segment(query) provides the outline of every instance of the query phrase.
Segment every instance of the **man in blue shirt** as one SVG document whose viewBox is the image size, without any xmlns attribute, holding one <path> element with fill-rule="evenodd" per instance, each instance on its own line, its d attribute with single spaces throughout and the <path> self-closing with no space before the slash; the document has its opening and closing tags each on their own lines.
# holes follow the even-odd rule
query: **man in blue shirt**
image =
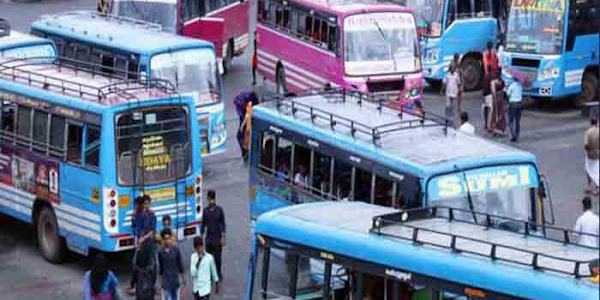
<svg viewBox="0 0 600 300">
<path fill-rule="evenodd" d="M 511 134 L 511 141 L 515 143 L 518 139 L 520 134 L 520 125 L 522 105 L 522 94 L 523 88 L 522 84 L 518 81 L 513 79 L 512 84 L 511 82 L 507 89 L 507 92 L 509 103 L 508 115 L 509 119 L 508 127 Z"/>
<path fill-rule="evenodd" d="M 201 229 L 201 234 L 205 237 L 206 251 L 212 255 L 215 261 L 218 274 L 221 279 L 223 277 L 221 269 L 221 262 L 222 248 L 225 244 L 225 238 L 226 226 L 224 212 L 222 208 L 216 204 L 216 190 L 207 190 L 207 198 L 209 205 L 203 210 Z"/>
</svg>

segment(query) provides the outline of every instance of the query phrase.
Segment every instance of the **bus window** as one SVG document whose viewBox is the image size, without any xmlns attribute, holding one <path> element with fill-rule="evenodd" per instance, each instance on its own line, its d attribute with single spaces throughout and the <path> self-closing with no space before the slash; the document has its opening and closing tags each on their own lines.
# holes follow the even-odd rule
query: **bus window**
<svg viewBox="0 0 600 300">
<path fill-rule="evenodd" d="M 81 164 L 82 144 L 83 130 L 83 126 L 69 123 L 67 125 L 68 129 L 67 134 L 67 161 L 76 164 Z"/>
<path fill-rule="evenodd" d="M 314 155 L 312 169 L 312 179 L 311 179 L 313 190 L 317 195 L 321 197 L 325 197 L 329 192 L 331 168 L 332 157 L 324 155 L 314 150 Z"/>
<path fill-rule="evenodd" d="M 33 142 L 34 140 L 33 149 L 35 151 L 44 154 L 46 153 L 47 146 L 48 128 L 48 113 L 37 110 L 34 111 L 33 128 Z"/>
<path fill-rule="evenodd" d="M 484 17 L 491 16 L 492 14 L 492 5 L 489 0 L 475 0 L 474 3 L 474 13 L 475 17 Z"/>
<path fill-rule="evenodd" d="M 457 4 L 458 16 L 459 20 L 460 19 L 468 18 L 472 16 L 471 1 L 472 0 L 455 0 Z"/>
<path fill-rule="evenodd" d="M 329 28 L 328 46 L 328 50 L 338 54 L 338 50 L 337 48 L 338 42 L 337 44 L 338 29 L 336 26 L 330 25 Z"/>
<path fill-rule="evenodd" d="M 30 135 L 31 131 L 31 117 L 32 109 L 28 107 L 19 106 L 17 112 L 17 144 L 29 148 Z"/>
<path fill-rule="evenodd" d="M 90 47 L 81 45 L 77 45 L 75 49 L 75 54 L 74 58 L 79 61 L 83 61 L 86 62 L 90 60 Z"/>
<path fill-rule="evenodd" d="M 99 166 L 100 155 L 100 128 L 92 125 L 87 125 L 86 135 L 85 158 L 85 163 L 86 167 L 95 168 L 96 170 Z"/>
<path fill-rule="evenodd" d="M 277 176 L 280 181 L 284 181 L 289 182 L 291 177 L 290 170 L 291 165 L 290 164 L 291 160 L 291 156 L 293 144 L 289 141 L 283 138 L 277 138 L 276 158 L 275 165 L 277 173 Z"/>
<path fill-rule="evenodd" d="M 334 198 L 338 200 L 349 200 L 352 187 L 353 171 L 353 167 L 349 164 L 343 161 L 339 160 L 334 160 L 334 184 L 332 192 Z"/>
<path fill-rule="evenodd" d="M 372 189 L 373 177 L 371 172 L 366 171 L 356 168 L 354 195 L 353 200 L 360 201 L 368 203 L 371 203 L 371 198 L 372 194 L 371 193 Z"/>
<path fill-rule="evenodd" d="M 264 133 L 261 143 L 260 165 L 260 169 L 265 172 L 270 173 L 274 173 L 275 167 L 273 166 L 274 158 L 275 135 L 271 134 Z"/>
<path fill-rule="evenodd" d="M 296 144 L 294 148 L 294 160 L 293 167 L 294 177 L 293 182 L 294 184 L 303 188 L 308 188 L 309 183 L 310 169 L 309 170 L 311 159 L 311 150 L 301 145 Z"/>
<path fill-rule="evenodd" d="M 184 0 L 182 1 L 183 9 L 183 22 L 186 22 L 195 18 L 199 17 L 200 5 L 201 0 Z"/>
<path fill-rule="evenodd" d="M 103 53 L 102 55 L 101 53 L 101 63 L 103 67 L 102 70 L 102 72 L 108 74 L 112 74 L 115 66 L 115 57 L 109 54 L 107 54 Z"/>
<path fill-rule="evenodd" d="M 14 135 L 15 125 L 15 114 L 16 108 L 13 102 L 4 102 L 3 100 L 2 109 L 2 130 L 4 131 L 4 135 L 8 133 L 9 138 L 13 133 Z"/>
<path fill-rule="evenodd" d="M 392 207 L 393 205 L 393 200 L 396 193 L 397 188 L 392 181 L 382 177 L 376 175 L 375 187 L 374 204 L 383 206 Z"/>
<path fill-rule="evenodd" d="M 65 147 L 65 118 L 61 116 L 52 115 L 51 119 L 50 132 L 50 155 L 60 159 L 64 158 Z"/>
</svg>

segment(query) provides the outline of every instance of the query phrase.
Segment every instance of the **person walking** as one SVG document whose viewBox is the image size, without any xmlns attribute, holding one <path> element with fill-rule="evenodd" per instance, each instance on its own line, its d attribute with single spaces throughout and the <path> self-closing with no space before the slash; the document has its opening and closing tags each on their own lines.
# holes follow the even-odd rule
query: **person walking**
<svg viewBox="0 0 600 300">
<path fill-rule="evenodd" d="M 213 256 L 211 254 L 204 251 L 202 238 L 196 237 L 193 242 L 195 251 L 192 253 L 190 261 L 190 272 L 192 280 L 192 290 L 195 300 L 209 300 L 212 289 L 212 284 L 215 283 L 215 293 L 219 294 L 219 278 Z"/>
<path fill-rule="evenodd" d="M 586 189 L 587 194 L 599 195 L 600 160 L 600 131 L 598 125 L 598 116 L 593 114 L 590 120 L 591 127 L 585 132 L 584 141 L 584 147 L 586 151 L 586 156 L 585 160 L 586 168 L 586 174 L 588 185 Z"/>
<path fill-rule="evenodd" d="M 162 244 L 161 249 L 158 255 L 159 263 L 159 272 L 161 279 L 164 300 L 179 300 L 180 290 L 181 285 L 185 286 L 186 284 L 184 269 L 180 251 L 178 247 L 173 242 L 172 231 L 167 228 L 162 230 L 161 235 Z"/>
<path fill-rule="evenodd" d="M 247 117 L 247 107 L 258 104 L 258 97 L 255 91 L 251 91 L 249 92 L 243 92 L 238 95 L 234 100 L 234 106 L 239 119 L 239 125 L 236 137 L 240 148 L 241 156 L 246 158 L 248 153 L 248 149 L 246 148 L 244 143 L 246 127 L 245 121 Z"/>
<path fill-rule="evenodd" d="M 458 73 L 452 64 L 449 71 L 446 75 L 443 80 L 444 85 L 442 89 L 442 93 L 446 92 L 445 93 L 446 98 L 445 109 L 445 113 L 446 117 L 450 120 L 451 124 L 455 123 L 456 116 L 456 112 L 455 112 L 457 104 L 457 99 L 461 83 L 460 77 Z"/>
<path fill-rule="evenodd" d="M 459 53 L 455 53 L 453 56 L 453 60 L 451 61 L 450 66 L 451 67 L 453 66 L 455 71 L 458 75 L 460 80 L 458 87 L 457 95 L 456 99 L 458 112 L 462 112 L 463 110 L 462 102 L 463 98 L 464 84 L 464 74 L 461 64 L 461 58 Z"/>
<path fill-rule="evenodd" d="M 221 266 L 222 260 L 221 261 L 222 249 L 225 244 L 225 239 L 226 225 L 224 212 L 222 208 L 216 204 L 216 190 L 208 190 L 207 193 L 208 206 L 204 209 L 202 218 L 201 233 L 205 238 L 206 250 L 214 259 L 219 277 L 219 278 L 223 278 Z"/>
<path fill-rule="evenodd" d="M 105 256 L 101 252 L 95 256 L 91 269 L 84 274 L 84 286 L 83 290 L 84 296 L 84 300 L 116 300 L 121 298 L 118 279 L 113 272 L 108 269 L 108 262 Z"/>
<path fill-rule="evenodd" d="M 151 252 L 151 259 L 153 259 L 156 266 L 157 256 L 157 249 L 155 240 L 156 224 L 156 217 L 151 208 L 151 199 L 148 195 L 137 196 L 135 203 L 135 210 L 132 219 L 132 229 L 135 241 L 136 248 L 135 249 L 132 262 L 135 270 L 135 266 L 138 253 L 142 246 L 148 246 Z M 130 283 L 130 288 L 126 291 L 130 294 L 136 294 L 134 278 L 133 277 Z"/>
<path fill-rule="evenodd" d="M 508 124 L 509 130 L 511 134 L 511 141 L 514 142 L 518 141 L 520 134 L 520 127 L 522 104 L 522 97 L 523 85 L 517 80 L 513 80 L 509 85 L 507 89 L 508 98 L 509 102 L 508 115 Z"/>
<path fill-rule="evenodd" d="M 592 212 L 592 202 L 590 197 L 584 197 L 582 201 L 583 209 L 583 213 L 577 220 L 574 229 L 574 231 L 578 233 L 577 236 L 577 242 L 578 244 L 597 248 L 599 245 L 598 237 L 600 228 L 600 224 L 599 217 Z"/>
<path fill-rule="evenodd" d="M 492 67 L 488 65 L 486 75 L 485 73 L 484 83 L 482 91 L 483 98 L 482 109 L 483 128 L 489 132 L 487 133 L 492 133 L 492 129 L 493 125 L 492 123 L 494 110 L 493 102 L 494 102 L 492 90 L 492 83 L 495 78 L 495 74 L 492 70 Z"/>
<path fill-rule="evenodd" d="M 487 50 L 484 52 L 483 57 L 483 64 L 485 75 L 489 74 L 490 73 L 497 73 L 499 70 L 499 63 L 498 54 L 495 48 L 494 49 L 494 44 L 492 41 L 488 41 L 487 46 Z"/>
<path fill-rule="evenodd" d="M 258 32 L 254 31 L 253 46 L 254 50 L 252 54 L 251 60 L 252 76 L 252 85 L 256 85 L 256 74 L 258 66 L 257 49 L 257 39 L 256 37 L 257 33 Z"/>
<path fill-rule="evenodd" d="M 155 285 L 157 277 L 156 266 L 153 256 L 152 244 L 140 244 L 135 258 L 135 262 L 132 274 L 133 289 L 135 289 L 135 296 L 136 300 L 153 300 L 156 293 Z"/>
<path fill-rule="evenodd" d="M 492 127 L 494 135 L 505 136 L 507 131 L 507 123 L 508 103 L 506 95 L 504 90 L 505 84 L 500 75 L 498 75 L 502 73 L 495 73 L 494 79 L 491 83 L 491 91 L 493 98 L 494 103 L 493 105 L 492 122 Z M 501 72 L 501 69 L 498 70 Z"/>
</svg>

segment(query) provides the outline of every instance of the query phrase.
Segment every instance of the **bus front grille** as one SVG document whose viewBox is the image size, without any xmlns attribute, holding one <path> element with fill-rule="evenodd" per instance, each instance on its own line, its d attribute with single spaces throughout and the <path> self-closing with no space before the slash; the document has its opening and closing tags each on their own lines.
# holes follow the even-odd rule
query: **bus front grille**
<svg viewBox="0 0 600 300">
<path fill-rule="evenodd" d="M 374 82 L 368 81 L 367 84 L 368 91 L 371 93 L 376 93 L 389 92 L 403 90 L 404 88 L 404 83 L 405 85 L 404 79 L 398 79 L 400 80 L 386 81 L 382 81 Z"/>
<path fill-rule="evenodd" d="M 517 58 L 513 58 L 512 61 L 512 65 L 516 67 L 520 67 L 539 68 L 540 62 L 540 60 L 530 59 Z"/>
</svg>

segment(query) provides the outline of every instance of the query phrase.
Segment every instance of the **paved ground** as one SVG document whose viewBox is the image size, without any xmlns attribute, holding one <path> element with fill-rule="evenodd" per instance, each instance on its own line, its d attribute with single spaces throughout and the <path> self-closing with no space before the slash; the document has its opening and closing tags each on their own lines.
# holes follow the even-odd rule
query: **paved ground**
<svg viewBox="0 0 600 300">
<path fill-rule="evenodd" d="M 534 152 L 539 158 L 542 170 L 551 180 L 557 224 L 571 227 L 580 212 L 580 201 L 584 185 L 582 137 L 587 124 L 567 103 L 553 103 L 531 106 L 523 115 L 523 137 L 515 146 Z M 227 105 L 229 142 L 227 152 L 222 155 L 206 159 L 204 163 L 206 187 L 216 189 L 219 201 L 225 210 L 228 223 L 228 242 L 224 254 L 224 269 L 225 279 L 221 294 L 214 299 L 242 299 L 246 289 L 245 285 L 250 233 L 247 208 L 247 169 L 238 157 L 238 149 L 234 139 L 237 122 L 231 101 L 236 94 L 249 88 L 250 76 L 248 58 L 235 59 L 232 73 L 225 78 L 225 97 Z M 0 217 L 0 299 L 81 299 L 82 276 L 87 267 L 87 259 L 74 254 L 69 261 L 61 265 L 51 265 L 42 259 L 36 249 L 31 228 L 7 217 Z M 68 10 L 95 9 L 95 0 L 44 0 L 40 2 L 14 2 L 0 0 L 0 17 L 6 18 L 19 30 L 27 31 L 27 24 L 43 14 Z M 129 254 L 117 254 L 110 257 L 120 279 L 124 282 L 129 278 L 128 268 Z M 475 124 L 479 124 L 480 93 L 469 93 L 467 97 L 465 108 L 471 115 Z M 426 107 L 441 114 L 443 103 L 437 92 L 428 90 L 426 97 Z M 181 246 L 187 257 L 192 249 L 188 241 Z M 597 210 L 598 203 L 596 198 L 595 205 Z"/>
</svg>

